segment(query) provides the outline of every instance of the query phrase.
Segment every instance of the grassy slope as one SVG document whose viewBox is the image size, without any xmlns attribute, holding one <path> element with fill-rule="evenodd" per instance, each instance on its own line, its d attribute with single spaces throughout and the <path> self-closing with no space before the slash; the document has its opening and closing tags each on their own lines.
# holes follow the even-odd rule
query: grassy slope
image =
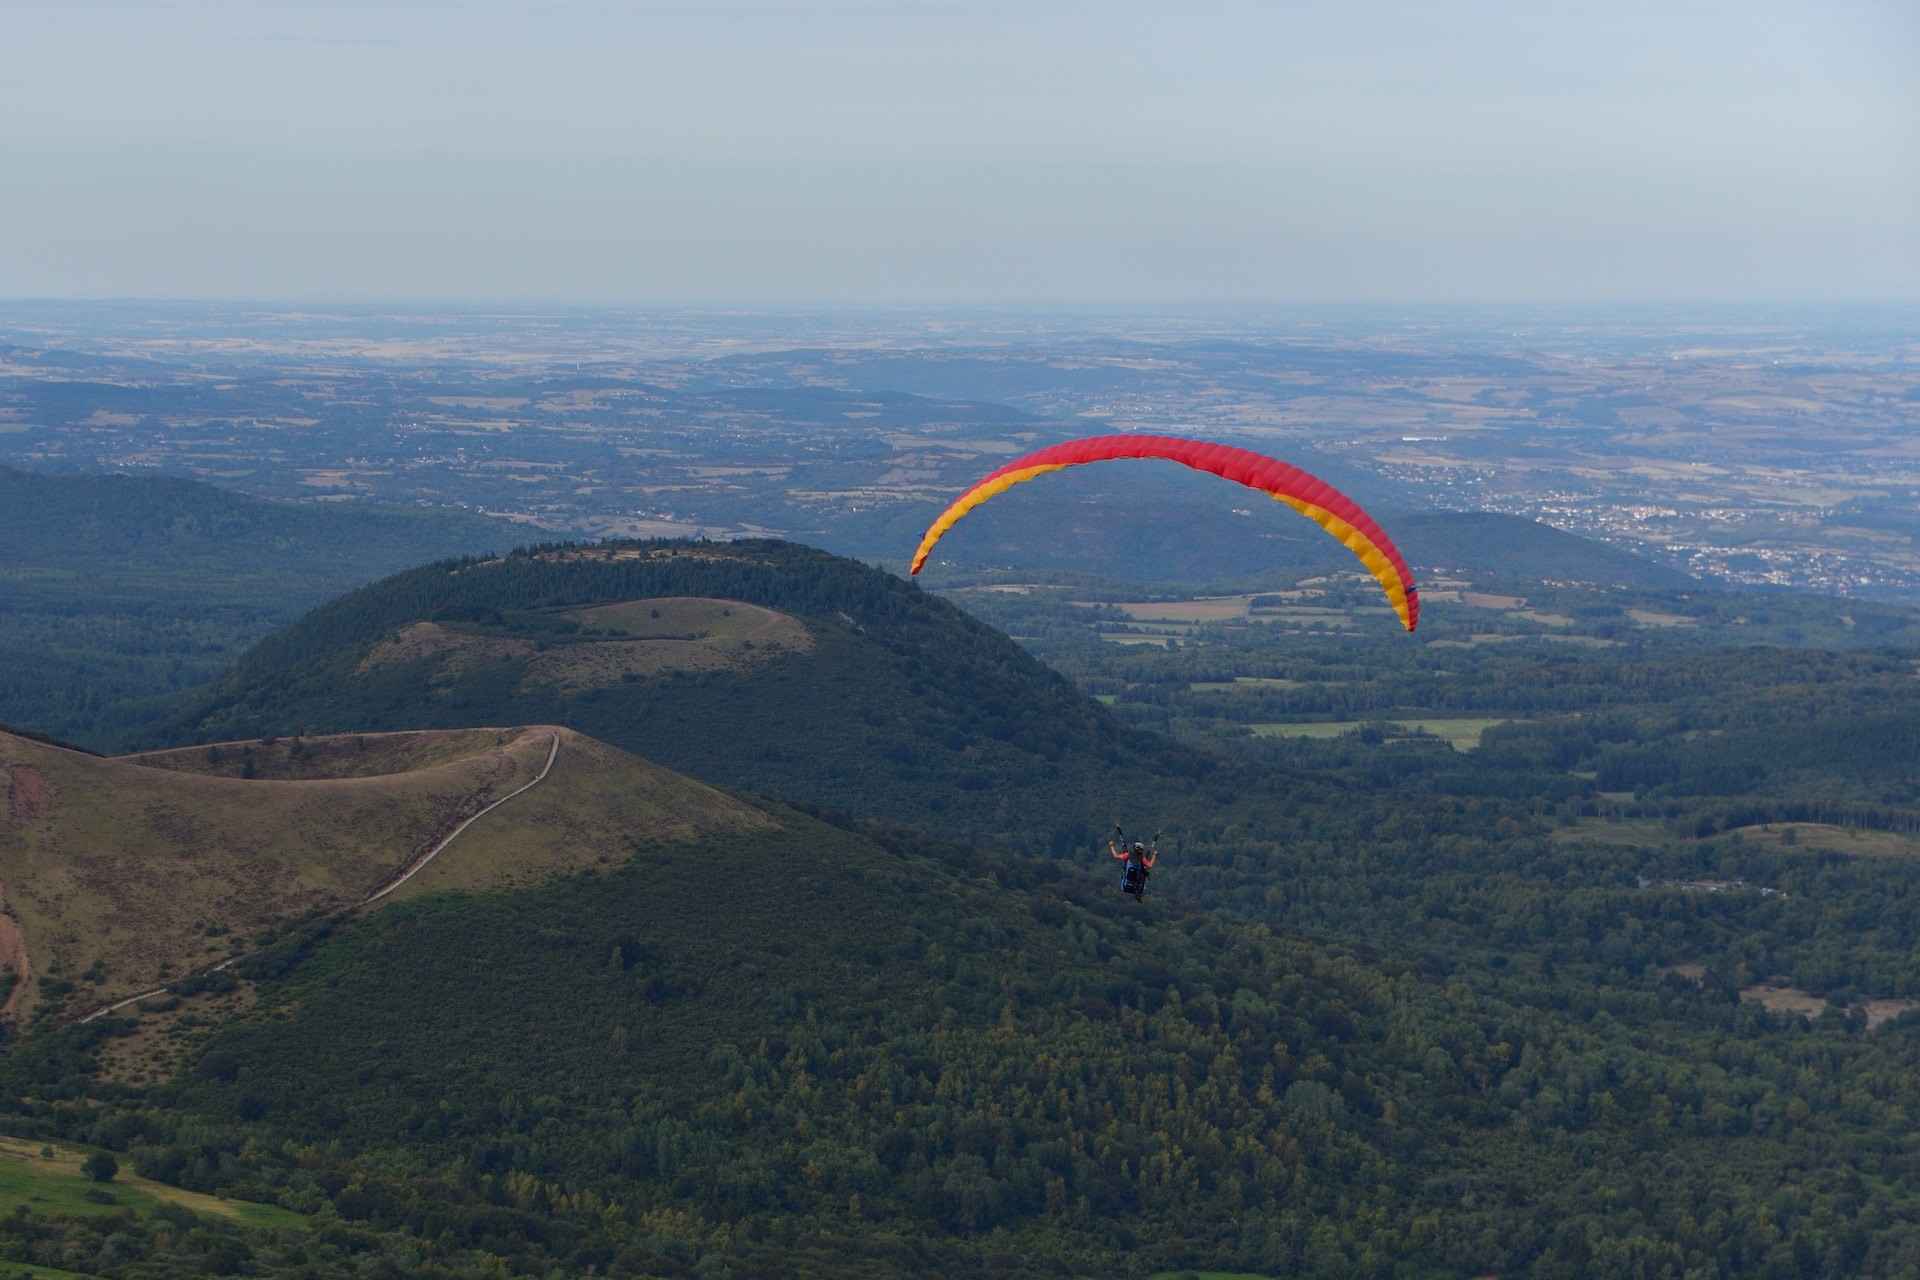
<svg viewBox="0 0 1920 1280">
<path fill-rule="evenodd" d="M 90 1151 L 67 1143 L 53 1143 L 0 1137 L 0 1213 L 9 1213 L 24 1204 L 36 1212 L 96 1216 L 133 1210 L 141 1213 L 166 1203 L 249 1226 L 281 1227 L 306 1225 L 305 1217 L 276 1206 L 214 1197 L 151 1181 L 123 1166 L 112 1182 L 103 1187 L 87 1178 L 80 1168 Z M 112 1196 L 110 1204 L 88 1198 L 88 1190 Z M 52 1157 L 41 1154 L 45 1147 L 52 1147 Z"/>
<path fill-rule="evenodd" d="M 228 744 L 215 762 L 202 750 L 173 754 L 160 769 L 132 760 L 103 760 L 0 734 L 0 759 L 18 796 L 30 777 L 36 804 L 0 826 L 0 877 L 9 909 L 26 938 L 33 973 L 17 1013 L 28 1014 L 50 977 L 75 1013 L 223 959 L 242 937 L 294 914 L 351 905 L 385 882 L 461 819 L 537 775 L 556 731 L 564 740 L 553 772 L 545 782 L 475 824 L 405 890 L 427 885 L 488 885 L 591 862 L 626 848 L 629 831 L 651 829 L 683 836 L 766 823 L 756 812 L 713 791 L 560 728 L 306 740 L 297 760 L 288 742 L 251 748 L 264 776 L 251 781 L 192 770 L 230 771 L 250 754 L 247 744 Z M 303 764 L 323 776 L 289 778 Z"/>
<path fill-rule="evenodd" d="M 212 777 L 302 780 L 372 777 L 405 773 L 482 754 L 500 745 L 500 728 L 475 728 L 470 730 L 413 732 L 232 742 L 128 754 L 117 759 L 153 768 Z"/>
<path fill-rule="evenodd" d="M 460 815 L 531 776 L 545 758 L 545 740 L 531 736 L 415 772 L 333 780 L 287 781 L 210 777 L 79 755 L 15 738 L 0 738 L 0 757 L 9 767 L 16 796 L 31 775 L 40 798 L 35 809 L 0 826 L 0 879 L 7 885 L 7 902 L 26 936 L 35 972 L 26 999 L 43 994 L 48 980 L 74 984 L 69 1003 L 76 1010 L 177 977 L 226 955 L 232 932 L 249 932 L 285 915 L 348 904 L 377 887 Z"/>
<path fill-rule="evenodd" d="M 402 899 L 449 889 L 476 890 L 537 883 L 559 872 L 616 866 L 624 862 L 636 841 L 690 841 L 721 833 L 768 831 L 775 821 L 763 811 L 709 787 L 580 734 L 562 730 L 562 749 L 547 780 L 465 831 L 449 849 L 392 896 Z"/>
</svg>

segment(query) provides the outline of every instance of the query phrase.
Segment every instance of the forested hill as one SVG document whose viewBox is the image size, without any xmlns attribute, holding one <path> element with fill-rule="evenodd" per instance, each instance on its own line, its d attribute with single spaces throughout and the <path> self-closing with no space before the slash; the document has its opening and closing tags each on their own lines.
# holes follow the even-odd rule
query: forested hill
<svg viewBox="0 0 1920 1280">
<path fill-rule="evenodd" d="M 45 474 L 0 467 L 0 720 L 107 750 L 129 742 L 129 728 L 159 713 L 152 700 L 210 681 L 253 642 L 316 604 L 384 573 L 440 556 L 505 548 L 519 539 L 512 526 L 462 513 L 261 501 L 188 479 L 155 476 Z"/>
<path fill-rule="evenodd" d="M 1920 1243 L 1907 1115 L 1918 1105 L 1909 1025 L 1866 1038 L 1840 1019 L 1780 1024 L 1708 983 L 1608 990 L 1544 977 L 1505 993 L 1219 918 L 1125 901 L 1102 870 L 895 840 L 888 846 L 778 810 L 775 825 L 704 841 L 635 839 L 628 863 L 514 892 L 427 895 L 345 929 L 297 928 L 235 970 L 259 995 L 254 1014 L 192 1045 L 183 1072 L 135 1089 L 90 1090 L 90 1063 L 120 1058 L 153 1029 L 113 1020 L 26 1042 L 0 1061 L 0 1115 L 11 1135 L 104 1144 L 144 1176 L 316 1215 L 279 1235 L 175 1231 L 130 1215 L 107 1234 L 55 1216 L 0 1216 L 0 1253 L 111 1275 L 789 1277 L 1145 1276 L 1185 1267 L 1307 1277 L 1906 1275 Z"/>
<path fill-rule="evenodd" d="M 1198 774 L 1205 759 L 1153 736 L 1122 731 L 1106 710 L 999 632 L 893 575 L 792 543 L 750 541 L 729 543 L 646 542 L 536 548 L 496 559 L 450 561 L 399 574 L 330 603 L 254 647 L 200 708 L 166 735 L 174 743 L 279 733 L 560 722 L 709 781 L 854 814 L 1022 835 L 1061 849 L 1079 846 L 1114 814 L 1114 798 L 1145 781 Z"/>
<path fill-rule="evenodd" d="M 1659 589 L 1698 589 L 1702 585 L 1688 574 L 1602 542 L 1572 534 L 1529 519 L 1491 512 L 1433 512 L 1399 515 L 1391 524 L 1396 536 L 1418 565 L 1462 569 L 1484 578 L 1572 581 L 1598 585 Z"/>
<path fill-rule="evenodd" d="M 235 494 L 197 480 L 160 476 L 42 474 L 0 466 L 0 545 L 6 548 L 8 570 L 27 563 L 44 572 L 94 572 L 108 559 L 117 568 L 144 567 L 199 581 L 204 574 L 219 582 L 250 573 L 283 574 L 293 560 L 307 561 L 312 579 L 335 590 L 365 578 L 368 565 L 378 571 L 453 547 L 484 549 L 513 541 L 511 529 L 500 522 L 455 512 L 271 502 Z"/>
</svg>

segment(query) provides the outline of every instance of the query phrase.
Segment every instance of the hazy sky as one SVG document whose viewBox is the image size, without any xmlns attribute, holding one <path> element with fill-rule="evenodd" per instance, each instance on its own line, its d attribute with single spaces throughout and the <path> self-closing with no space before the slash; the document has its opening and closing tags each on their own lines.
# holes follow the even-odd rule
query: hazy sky
<svg viewBox="0 0 1920 1280">
<path fill-rule="evenodd" d="M 867 0 L 603 3 L 0 0 L 0 296 L 455 297 L 616 301 L 1035 302 L 1920 298 L 1920 3 L 1910 0 L 1285 3 Z"/>
</svg>

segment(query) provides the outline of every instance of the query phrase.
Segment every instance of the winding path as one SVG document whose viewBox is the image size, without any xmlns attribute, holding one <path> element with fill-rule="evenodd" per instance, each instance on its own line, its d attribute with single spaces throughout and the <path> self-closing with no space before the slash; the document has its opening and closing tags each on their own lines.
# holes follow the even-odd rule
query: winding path
<svg viewBox="0 0 1920 1280">
<path fill-rule="evenodd" d="M 536 776 L 516 789 L 493 801 L 459 824 L 426 852 L 412 862 L 395 878 L 353 906 L 354 910 L 366 907 L 398 889 L 427 866 L 460 835 L 481 818 L 546 779 L 557 758 L 561 738 L 557 732 L 552 735 L 546 761 Z M 166 994 L 170 985 L 130 996 L 98 1009 L 78 1019 L 78 1024 L 84 1024 L 154 996 Z M 257 950 L 232 957 L 194 976 L 203 976 L 220 972 L 256 954 Z"/>
</svg>

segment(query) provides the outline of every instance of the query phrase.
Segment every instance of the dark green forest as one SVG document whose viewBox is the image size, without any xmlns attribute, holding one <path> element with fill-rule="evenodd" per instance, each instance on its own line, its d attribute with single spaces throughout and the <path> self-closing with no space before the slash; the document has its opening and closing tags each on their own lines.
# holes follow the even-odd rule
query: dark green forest
<svg viewBox="0 0 1920 1280">
<path fill-rule="evenodd" d="M 113 1036 L 116 1024 L 17 1050 L 7 1063 L 15 1131 L 101 1143 L 149 1176 L 316 1213 L 325 1228 L 303 1247 L 253 1240 L 237 1271 L 328 1275 L 411 1246 L 420 1274 L 639 1275 L 1099 1275 L 1224 1266 L 1276 1275 L 1906 1275 L 1920 1264 L 1911 1145 L 1898 1137 L 1914 1102 L 1914 1018 L 1868 1036 L 1845 1016 L 1786 1024 L 1710 985 L 1650 982 L 1634 988 L 1543 976 L 1491 990 L 1373 948 L 1307 943 L 1200 911 L 1149 916 L 1072 863 L 1011 857 L 983 867 L 965 850 L 902 836 L 883 843 L 793 817 L 779 835 L 699 847 L 637 847 L 627 868 L 523 894 L 440 898 L 391 910 L 345 932 L 296 931 L 249 966 L 263 1011 L 210 1040 L 187 1075 L 158 1089 L 78 1092 L 89 1038 Z M 17 1251 L 32 1223 L 0 1226 Z"/>
<path fill-rule="evenodd" d="M 448 511 L 270 502 L 243 497 L 194 480 L 144 475 L 46 475 L 0 467 L 0 718 L 106 750 L 124 745 L 140 725 L 173 713 L 166 698 L 210 682 L 258 640 L 344 590 L 436 555 L 502 548 L 517 540 L 507 525 Z"/>
</svg>

